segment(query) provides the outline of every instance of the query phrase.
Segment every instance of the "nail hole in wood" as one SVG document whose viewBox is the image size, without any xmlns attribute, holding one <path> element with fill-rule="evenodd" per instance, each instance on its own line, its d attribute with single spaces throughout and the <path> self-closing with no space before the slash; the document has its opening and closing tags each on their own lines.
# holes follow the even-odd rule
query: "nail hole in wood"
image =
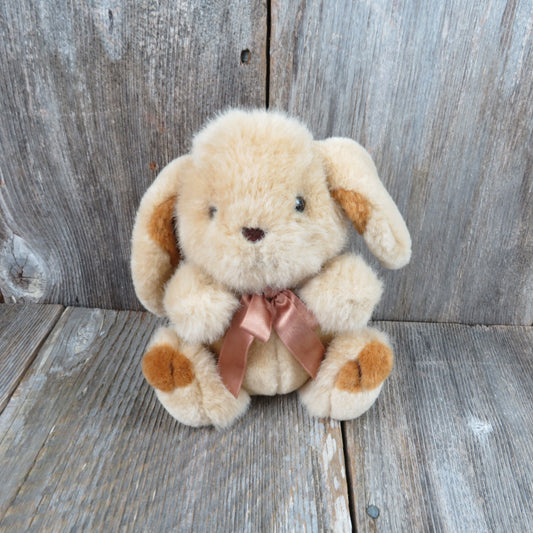
<svg viewBox="0 0 533 533">
<path fill-rule="evenodd" d="M 242 65 L 243 64 L 248 64 L 250 60 L 251 56 L 251 53 L 249 49 L 245 49 L 241 51 L 241 56 L 240 56 Z"/>
<path fill-rule="evenodd" d="M 371 518 L 376 519 L 378 518 L 380 513 L 379 508 L 374 505 L 368 505 L 366 509 L 367 514 L 371 517 Z"/>
</svg>

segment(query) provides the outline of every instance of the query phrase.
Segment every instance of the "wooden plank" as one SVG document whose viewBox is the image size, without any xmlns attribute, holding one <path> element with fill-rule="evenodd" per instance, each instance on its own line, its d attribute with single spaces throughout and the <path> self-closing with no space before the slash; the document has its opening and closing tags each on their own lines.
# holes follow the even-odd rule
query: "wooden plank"
<svg viewBox="0 0 533 533">
<path fill-rule="evenodd" d="M 429 531 L 454 532 L 533 531 L 533 360 L 533 328 L 505 327 L 476 327 L 411 323 L 386 323 L 379 325 L 395 339 L 397 358 L 396 368 L 383 390 L 376 406 L 365 417 L 345 425 L 346 440 L 355 506 L 357 531 Z M 376 520 L 369 516 L 371 504 L 380 510 Z"/>
<path fill-rule="evenodd" d="M 214 112 L 231 105 L 263 106 L 265 101 L 266 45 L 266 7 L 262 1 L 234 0 L 230 6 L 223 0 L 201 3 L 191 0 L 150 0 L 76 1 L 20 0 L 0 3 L 0 114 L 3 118 L 0 136 L 0 287 L 6 301 L 44 302 L 112 308 L 141 308 L 135 297 L 129 273 L 130 232 L 141 195 L 166 163 L 189 150 L 191 137 Z M 241 62 L 241 50 L 250 50 L 246 63 Z"/>
<path fill-rule="evenodd" d="M 413 257 L 410 267 L 395 274 L 382 272 L 388 288 L 375 316 L 383 319 L 527 325 L 533 324 L 533 206 L 531 160 L 533 140 L 533 4 L 531 0 L 470 2 L 459 0 L 422 2 L 400 2 L 388 0 L 328 2 L 324 0 L 290 1 L 272 2 L 270 105 L 298 116 L 308 123 L 318 139 L 337 134 L 357 139 L 371 152 L 384 181 L 406 219 L 413 238 Z M 356 248 L 365 248 L 354 230 L 351 244 Z"/>
<path fill-rule="evenodd" d="M 49 530 L 208 531 L 351 531 L 340 423 L 308 418 L 294 396 L 255 399 L 247 415 L 229 430 L 193 429 L 178 424 L 161 407 L 140 373 L 141 354 L 158 321 L 147 314 L 68 308 L 0 419 L 0 467 L 4 485 L 0 497 L 0 530 L 5 531 Z"/>
<path fill-rule="evenodd" d="M 44 340 L 57 321 L 63 309 L 60 305 L 45 306 L 32 304 L 20 305 L 5 304 L 0 306 L 0 413 L 2 412 L 12 394 L 35 357 Z"/>
</svg>

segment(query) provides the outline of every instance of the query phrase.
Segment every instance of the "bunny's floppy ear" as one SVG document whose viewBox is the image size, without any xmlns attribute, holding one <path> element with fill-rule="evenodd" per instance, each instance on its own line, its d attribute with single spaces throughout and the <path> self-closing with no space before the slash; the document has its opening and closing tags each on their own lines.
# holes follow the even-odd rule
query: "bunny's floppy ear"
<svg viewBox="0 0 533 533">
<path fill-rule="evenodd" d="M 131 269 L 135 290 L 139 299 L 146 308 L 155 314 L 163 316 L 164 312 L 162 303 L 165 285 L 177 267 L 180 260 L 180 256 L 175 229 L 175 210 L 180 179 L 188 160 L 188 156 L 184 156 L 174 160 L 163 169 L 143 196 L 137 213 L 132 235 Z"/>
<path fill-rule="evenodd" d="M 394 202 L 379 179 L 376 168 L 368 152 L 356 142 L 346 138 L 330 138 L 323 141 L 315 141 L 316 148 L 323 158 L 331 195 L 339 203 L 358 231 L 363 237 L 369 248 L 384 266 L 391 269 L 401 268 L 408 263 L 411 255 L 411 239 L 405 223 Z"/>
</svg>

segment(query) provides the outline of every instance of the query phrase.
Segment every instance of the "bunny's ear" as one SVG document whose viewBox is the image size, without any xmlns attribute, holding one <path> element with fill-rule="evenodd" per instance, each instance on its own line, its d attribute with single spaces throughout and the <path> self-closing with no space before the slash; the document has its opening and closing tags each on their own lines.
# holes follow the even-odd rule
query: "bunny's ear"
<svg viewBox="0 0 533 533">
<path fill-rule="evenodd" d="M 376 168 L 368 152 L 356 142 L 346 138 L 330 138 L 323 141 L 316 141 L 315 145 L 324 162 L 331 195 L 342 207 L 373 253 L 385 267 L 392 269 L 401 268 L 409 262 L 411 254 L 411 239 L 404 221 L 397 207 L 379 179 Z"/>
<path fill-rule="evenodd" d="M 179 186 L 189 156 L 184 156 L 174 160 L 163 169 L 143 196 L 137 213 L 132 235 L 131 269 L 135 290 L 139 299 L 146 308 L 155 314 L 163 316 L 164 312 L 162 303 L 164 294 L 164 286 L 179 264 L 180 256 L 175 228 L 175 210 Z"/>
</svg>

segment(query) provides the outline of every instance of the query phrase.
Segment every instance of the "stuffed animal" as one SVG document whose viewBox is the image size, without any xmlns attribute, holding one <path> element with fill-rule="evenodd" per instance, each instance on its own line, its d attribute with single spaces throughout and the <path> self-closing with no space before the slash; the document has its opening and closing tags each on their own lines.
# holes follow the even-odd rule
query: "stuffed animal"
<svg viewBox="0 0 533 533">
<path fill-rule="evenodd" d="M 311 414 L 344 420 L 358 417 L 374 403 L 393 365 L 393 355 L 387 335 L 366 325 L 382 293 L 382 284 L 364 260 L 347 248 L 350 220 L 375 256 L 386 268 L 397 269 L 408 263 L 412 249 L 409 233 L 398 209 L 380 181 L 371 157 L 358 143 L 342 137 L 316 141 L 301 123 L 278 112 L 231 110 L 211 121 L 193 140 L 191 152 L 167 164 L 142 198 L 133 230 L 131 267 L 136 294 L 147 309 L 170 320 L 168 326 L 156 330 L 142 361 L 143 374 L 168 412 L 180 422 L 193 426 L 212 425 L 220 427 L 228 426 L 247 410 L 251 395 L 285 394 L 298 389 L 300 399 Z"/>
</svg>

